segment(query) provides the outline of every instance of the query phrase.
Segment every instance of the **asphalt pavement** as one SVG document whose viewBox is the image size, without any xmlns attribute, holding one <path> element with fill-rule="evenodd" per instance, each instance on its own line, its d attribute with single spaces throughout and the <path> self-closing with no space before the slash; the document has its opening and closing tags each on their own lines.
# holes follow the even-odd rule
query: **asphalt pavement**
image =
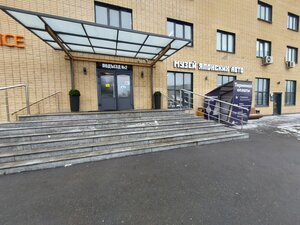
<svg viewBox="0 0 300 225">
<path fill-rule="evenodd" d="M 294 135 L 278 133 L 270 126 L 263 129 L 249 129 L 244 131 L 251 133 L 249 140 L 215 144 L 127 157 L 77 165 L 67 167 L 0 176 L 0 225 L 94 225 L 98 224 L 113 225 L 193 225 L 300 225 L 300 142 Z"/>
</svg>

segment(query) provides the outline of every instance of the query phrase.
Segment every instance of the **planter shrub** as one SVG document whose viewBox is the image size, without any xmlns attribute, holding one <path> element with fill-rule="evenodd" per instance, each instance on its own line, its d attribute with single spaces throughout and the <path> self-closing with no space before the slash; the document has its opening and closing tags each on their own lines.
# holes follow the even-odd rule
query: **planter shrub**
<svg viewBox="0 0 300 225">
<path fill-rule="evenodd" d="M 71 112 L 79 112 L 80 99 L 80 95 L 81 95 L 79 91 L 80 90 L 74 89 L 73 89 L 69 91 L 70 100 L 70 104 Z"/>
</svg>

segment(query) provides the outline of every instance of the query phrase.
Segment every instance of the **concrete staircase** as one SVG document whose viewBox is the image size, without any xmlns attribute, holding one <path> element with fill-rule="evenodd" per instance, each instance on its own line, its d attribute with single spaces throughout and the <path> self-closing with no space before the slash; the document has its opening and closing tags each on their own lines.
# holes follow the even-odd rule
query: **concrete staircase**
<svg viewBox="0 0 300 225">
<path fill-rule="evenodd" d="M 0 124 L 0 174 L 6 174 L 32 170 L 57 167 L 86 162 L 159 151 L 206 144 L 248 138 L 248 134 L 241 133 L 231 128 L 187 114 L 182 111 L 158 110 L 160 111 L 139 111 L 96 113 L 75 113 L 55 114 L 32 116 L 25 116 L 21 117 L 19 122 Z"/>
</svg>

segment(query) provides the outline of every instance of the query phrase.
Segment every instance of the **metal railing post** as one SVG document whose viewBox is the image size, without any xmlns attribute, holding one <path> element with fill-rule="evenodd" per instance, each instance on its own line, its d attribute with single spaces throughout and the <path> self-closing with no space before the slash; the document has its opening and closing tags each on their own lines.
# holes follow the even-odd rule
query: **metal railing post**
<svg viewBox="0 0 300 225">
<path fill-rule="evenodd" d="M 181 88 L 180 93 L 180 108 L 182 109 L 183 108 L 182 103 L 182 94 L 183 90 Z"/>
<path fill-rule="evenodd" d="M 221 123 L 221 110 L 220 106 L 221 107 L 219 102 L 218 109 L 219 107 L 218 112 L 218 123 Z"/>
<path fill-rule="evenodd" d="M 25 85 L 25 90 L 26 100 L 27 114 L 28 115 L 30 115 L 30 106 L 29 103 L 30 105 L 29 100 L 29 92 L 28 87 L 29 86 Z"/>
<path fill-rule="evenodd" d="M 210 98 L 208 101 L 208 107 L 206 108 L 210 108 Z M 206 114 L 208 114 L 208 120 L 210 120 L 210 112 Z"/>
<path fill-rule="evenodd" d="M 60 111 L 60 100 L 59 95 L 56 95 L 57 109 L 59 113 Z"/>
<path fill-rule="evenodd" d="M 191 108 L 191 93 L 188 93 L 188 106 L 190 110 Z"/>
<path fill-rule="evenodd" d="M 7 117 L 7 121 L 10 122 L 10 116 L 9 107 L 8 92 L 9 91 L 5 90 L 5 95 L 6 109 Z"/>
<path fill-rule="evenodd" d="M 243 110 L 241 108 L 241 128 L 243 131 Z"/>
</svg>

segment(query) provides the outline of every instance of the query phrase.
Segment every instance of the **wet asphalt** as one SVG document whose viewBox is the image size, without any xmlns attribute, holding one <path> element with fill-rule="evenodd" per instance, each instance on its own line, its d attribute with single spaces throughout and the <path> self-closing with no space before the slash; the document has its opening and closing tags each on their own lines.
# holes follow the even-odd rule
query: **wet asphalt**
<svg viewBox="0 0 300 225">
<path fill-rule="evenodd" d="M 245 130 L 251 135 L 249 140 L 230 142 L 154 153 L 76 165 L 69 167 L 52 169 L 0 176 L 0 225 L 93 225 L 97 224 L 114 225 L 193 225 L 296 225 L 300 224 L 300 141 L 292 135 L 281 134 L 274 132 L 273 128 L 265 128 L 260 130 Z"/>
</svg>

